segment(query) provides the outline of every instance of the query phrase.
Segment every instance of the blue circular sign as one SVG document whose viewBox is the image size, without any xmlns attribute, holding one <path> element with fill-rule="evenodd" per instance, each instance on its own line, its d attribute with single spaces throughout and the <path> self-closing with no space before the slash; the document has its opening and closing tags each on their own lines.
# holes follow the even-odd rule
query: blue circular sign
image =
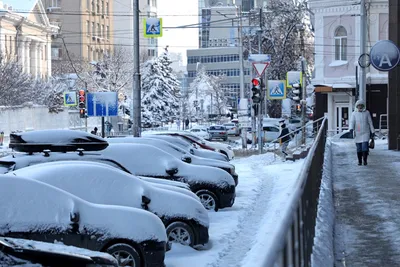
<svg viewBox="0 0 400 267">
<path fill-rule="evenodd" d="M 395 68 L 399 64 L 400 58 L 400 51 L 396 44 L 389 40 L 383 40 L 377 42 L 372 48 L 370 52 L 370 57 L 371 63 L 377 70 L 382 71 L 389 71 Z"/>
</svg>

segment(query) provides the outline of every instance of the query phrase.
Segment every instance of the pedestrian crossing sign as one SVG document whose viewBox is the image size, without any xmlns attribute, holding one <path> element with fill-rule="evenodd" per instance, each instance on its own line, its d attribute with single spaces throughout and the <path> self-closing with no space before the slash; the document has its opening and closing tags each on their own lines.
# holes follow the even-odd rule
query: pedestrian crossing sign
<svg viewBox="0 0 400 267">
<path fill-rule="evenodd" d="M 162 37 L 162 19 L 160 18 L 146 18 L 142 21 L 144 21 L 144 37 L 150 38 L 157 37 Z"/>
<path fill-rule="evenodd" d="M 284 80 L 269 80 L 267 85 L 268 87 L 268 91 L 267 89 L 268 95 L 268 99 L 275 100 L 279 100 L 286 99 L 286 81 Z"/>
<path fill-rule="evenodd" d="M 64 106 L 77 106 L 77 97 L 76 92 L 65 92 L 64 95 Z"/>
</svg>

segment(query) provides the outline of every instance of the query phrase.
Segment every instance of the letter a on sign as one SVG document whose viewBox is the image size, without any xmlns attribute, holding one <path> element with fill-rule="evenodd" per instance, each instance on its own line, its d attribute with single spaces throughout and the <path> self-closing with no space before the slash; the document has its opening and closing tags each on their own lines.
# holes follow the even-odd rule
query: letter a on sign
<svg viewBox="0 0 400 267">
<path fill-rule="evenodd" d="M 392 67 L 392 64 L 389 58 L 388 54 L 383 54 L 380 61 L 379 67 L 382 67 L 383 64 L 386 64 L 390 67 Z"/>
</svg>

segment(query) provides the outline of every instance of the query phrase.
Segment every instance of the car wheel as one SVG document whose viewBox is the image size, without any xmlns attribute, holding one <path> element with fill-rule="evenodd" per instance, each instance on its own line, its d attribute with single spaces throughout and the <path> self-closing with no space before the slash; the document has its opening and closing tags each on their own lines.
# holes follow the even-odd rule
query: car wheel
<svg viewBox="0 0 400 267">
<path fill-rule="evenodd" d="M 121 243 L 110 246 L 106 251 L 106 252 L 110 254 L 115 258 L 116 258 L 118 262 L 118 266 L 122 266 L 139 267 L 141 266 L 141 261 L 140 256 L 136 249 L 130 245 Z"/>
<path fill-rule="evenodd" d="M 167 236 L 169 242 L 178 243 L 187 246 L 193 246 L 195 240 L 195 236 L 193 231 L 190 226 L 186 223 L 182 222 L 173 222 L 166 227 Z"/>
<path fill-rule="evenodd" d="M 196 195 L 199 197 L 200 201 L 207 210 L 213 210 L 218 211 L 218 199 L 215 194 L 207 190 L 200 190 L 196 192 Z"/>
</svg>

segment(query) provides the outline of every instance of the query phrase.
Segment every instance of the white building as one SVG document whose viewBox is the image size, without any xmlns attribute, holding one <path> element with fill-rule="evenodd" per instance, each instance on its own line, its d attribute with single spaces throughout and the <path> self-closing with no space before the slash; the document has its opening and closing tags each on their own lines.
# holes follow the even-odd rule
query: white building
<svg viewBox="0 0 400 267">
<path fill-rule="evenodd" d="M 58 27 L 50 25 L 44 8 L 41 1 L 15 0 L 8 0 L 6 1 L 0 1 L 0 18 L 1 22 L 0 27 L 0 52 L 3 58 L 10 60 L 17 60 L 25 73 L 31 74 L 34 78 L 48 78 L 51 74 L 51 35 L 58 32 Z"/>
<path fill-rule="evenodd" d="M 132 0 L 119 0 L 114 2 L 114 28 L 115 32 L 114 35 L 114 40 L 115 44 L 132 50 L 133 44 L 133 13 Z M 144 36 L 143 19 L 146 17 L 157 17 L 157 0 L 139 0 L 139 5 L 140 15 L 139 22 L 140 44 L 140 53 L 141 59 L 146 59 L 147 57 L 151 57 L 158 56 L 158 42 L 157 38 L 145 38 Z"/>
<path fill-rule="evenodd" d="M 327 0 L 309 0 L 309 6 L 314 14 L 315 42 L 315 76 L 312 83 L 315 87 L 316 97 L 316 110 L 314 114 L 317 118 L 328 112 L 329 130 L 333 132 L 339 132 L 348 128 L 351 115 L 358 92 L 356 78 L 359 71 L 358 61 L 360 54 L 360 5 L 355 5 L 354 1 L 346 0 L 335 1 Z M 367 70 L 367 107 L 370 111 L 376 128 L 379 127 L 380 115 L 386 114 L 387 106 L 387 86 L 388 80 L 387 73 L 379 72 L 371 66 Z M 367 34 L 367 53 L 378 40 L 388 39 L 388 0 L 369 0 L 367 6 L 368 11 Z"/>
</svg>

